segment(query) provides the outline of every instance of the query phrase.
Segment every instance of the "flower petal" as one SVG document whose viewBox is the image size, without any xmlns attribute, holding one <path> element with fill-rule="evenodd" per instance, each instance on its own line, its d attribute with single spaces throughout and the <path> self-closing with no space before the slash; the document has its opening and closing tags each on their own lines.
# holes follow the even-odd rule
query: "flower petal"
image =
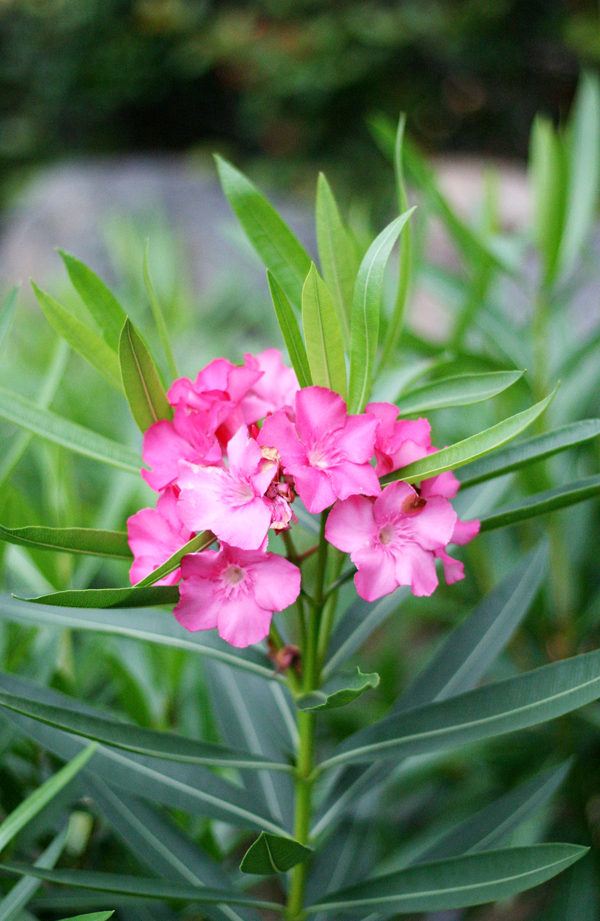
<svg viewBox="0 0 600 921">
<path fill-rule="evenodd" d="M 325 534 L 326 540 L 342 552 L 354 552 L 375 539 L 378 532 L 373 516 L 373 504 L 368 498 L 361 496 L 353 496 L 345 500 L 336 502 L 327 519 Z"/>
<path fill-rule="evenodd" d="M 265 560 L 252 565 L 252 574 L 254 578 L 254 596 L 259 606 L 272 612 L 282 610 L 294 603 L 300 593 L 301 581 L 301 572 L 297 567 L 278 554 L 268 553 Z"/>
<path fill-rule="evenodd" d="M 317 386 L 310 386 L 299 391 L 296 396 L 296 422 L 298 433 L 303 444 L 308 447 L 322 441 L 345 425 L 347 416 L 347 407 L 342 397 L 326 388 Z"/>
</svg>

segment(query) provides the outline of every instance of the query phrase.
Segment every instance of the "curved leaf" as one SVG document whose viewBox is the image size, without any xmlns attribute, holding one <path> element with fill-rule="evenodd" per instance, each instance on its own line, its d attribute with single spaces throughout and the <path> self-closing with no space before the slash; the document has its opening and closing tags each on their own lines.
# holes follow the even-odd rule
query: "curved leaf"
<svg viewBox="0 0 600 921">
<path fill-rule="evenodd" d="M 148 607 L 163 605 L 175 605 L 179 600 L 179 587 L 166 585 L 160 586 L 150 585 L 118 588 L 70 590 L 60 591 L 32 598 L 21 598 L 14 596 L 18 600 L 31 603 L 74 608 Z"/>
<path fill-rule="evenodd" d="M 126 314 L 116 298 L 100 278 L 87 266 L 77 258 L 59 249 L 58 251 L 68 272 L 71 282 L 100 330 L 112 351 L 117 352 L 122 328 L 126 320 Z"/>
<path fill-rule="evenodd" d="M 336 675 L 316 690 L 298 699 L 296 705 L 298 709 L 307 711 L 324 710 L 332 709 L 347 705 L 369 690 L 379 686 L 380 678 L 377 673 L 363 674 L 358 666 L 355 674 L 340 674 Z"/>
<path fill-rule="evenodd" d="M 220 156 L 214 155 L 223 191 L 247 236 L 265 265 L 272 273 L 293 305 L 299 309 L 301 305 L 302 288 L 306 277 L 310 269 L 311 260 L 303 247 L 275 210 L 244 175 Z"/>
<path fill-rule="evenodd" d="M 578 708 L 600 697 L 600 650 L 541 667 L 523 675 L 490 684 L 448 699 L 389 716 L 349 737 L 321 767 L 330 768 L 337 764 L 369 762 L 379 759 L 403 757 L 446 749 L 537 725 Z"/>
<path fill-rule="evenodd" d="M 308 360 L 311 378 L 314 385 L 325 387 L 341 395 L 345 401 L 347 396 L 346 367 L 340 326 L 328 288 L 319 275 L 314 264 L 312 263 L 302 290 L 302 320 Z"/>
<path fill-rule="evenodd" d="M 240 865 L 240 872 L 259 875 L 271 875 L 284 873 L 299 863 L 305 861 L 312 853 L 312 849 L 291 838 L 262 832 L 259 837 L 246 852 Z"/>
<path fill-rule="evenodd" d="M 142 462 L 138 454 L 127 447 L 98 434 L 58 415 L 49 410 L 40 408 L 23 397 L 0 387 L 0 416 L 10 422 L 77 453 L 129 472 L 139 475 Z"/>
<path fill-rule="evenodd" d="M 49 528 L 38 526 L 15 528 L 8 528 L 0 525 L 0 539 L 10 543 L 40 548 L 65 551 L 111 558 L 131 559 L 133 555 L 129 546 L 126 533 L 122 532 L 77 528 Z"/>
<path fill-rule="evenodd" d="M 298 325 L 290 304 L 283 290 L 269 270 L 267 270 L 267 278 L 275 312 L 290 359 L 301 388 L 310 386 L 312 382 L 306 350 Z"/>
<path fill-rule="evenodd" d="M 572 864 L 586 853 L 588 848 L 565 844 L 542 844 L 526 848 L 511 848 L 491 851 L 419 865 L 363 882 L 327 896 L 307 908 L 308 913 L 324 910 L 339 912 L 343 910 L 356 912 L 367 907 L 392 909 L 400 913 L 443 910 L 481 904 L 510 897 L 548 880 Z"/>
<path fill-rule="evenodd" d="M 121 392 L 123 391 L 118 359 L 116 353 L 105 341 L 86 325 L 78 320 L 47 293 L 43 291 L 32 281 L 32 287 L 40 308 L 53 328 L 67 341 L 70 346 L 102 374 L 111 385 Z"/>
<path fill-rule="evenodd" d="M 423 413 L 436 409 L 473 404 L 487 400 L 499 394 L 517 382 L 523 375 L 525 371 L 503 371 L 497 372 L 465 375 L 440 379 L 403 393 L 396 402 L 401 415 Z"/>
<path fill-rule="evenodd" d="M 382 485 L 399 479 L 411 483 L 435 476 L 443 472 L 455 469 L 492 451 L 511 440 L 531 424 L 547 407 L 556 393 L 556 388 L 548 397 L 523 412 L 514 415 L 479 433 L 453 445 L 412 463 L 382 478 Z"/>
<path fill-rule="evenodd" d="M 316 233 L 321 266 L 324 279 L 331 294 L 341 329 L 345 347 L 349 346 L 353 294 L 359 262 L 355 245 L 342 221 L 333 192 L 324 174 L 319 172 L 316 201 Z"/>
<path fill-rule="evenodd" d="M 482 517 L 480 532 L 494 530 L 563 508 L 567 507 L 597 496 L 600 492 L 600 476 L 594 476 L 534 495 L 521 501 Z"/>
<path fill-rule="evenodd" d="M 154 361 L 147 348 L 128 317 L 121 332 L 118 354 L 124 391 L 133 417 L 140 430 L 144 432 L 156 421 L 173 418 L 173 410 L 169 403 Z"/>
<path fill-rule="evenodd" d="M 532 437 L 467 465 L 460 470 L 458 477 L 463 487 L 472 486 L 494 477 L 500 476 L 544 459 L 574 446 L 591 440 L 600 434 L 600 419 L 588 419 L 566 425 L 547 433 Z"/>
<path fill-rule="evenodd" d="M 385 267 L 392 249 L 414 208 L 412 208 L 391 222 L 378 236 L 369 248 L 363 259 L 358 272 L 354 290 L 352 312 L 351 335 L 350 374 L 348 390 L 348 412 L 353 413 L 362 412 L 369 397 L 378 342 L 380 313 Z"/>
</svg>

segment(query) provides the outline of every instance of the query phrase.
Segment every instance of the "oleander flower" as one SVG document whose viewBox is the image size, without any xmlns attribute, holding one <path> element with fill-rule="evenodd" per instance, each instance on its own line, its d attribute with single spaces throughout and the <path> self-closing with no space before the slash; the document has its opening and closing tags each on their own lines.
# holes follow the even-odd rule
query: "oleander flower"
<svg viewBox="0 0 600 921">
<path fill-rule="evenodd" d="M 134 555 L 134 561 L 130 570 L 130 579 L 132 584 L 136 584 L 160 566 L 192 538 L 192 532 L 182 523 L 177 510 L 177 497 L 176 490 L 170 486 L 158 498 L 156 508 L 143 508 L 128 519 L 128 543 Z M 182 576 L 179 568 L 156 583 L 160 585 L 172 585 L 177 583 Z"/>
<path fill-rule="evenodd" d="M 260 641 L 268 635 L 273 612 L 283 610 L 295 601 L 300 592 L 301 574 L 299 569 L 280 555 L 259 550 L 247 551 L 222 543 L 219 552 L 209 550 L 184 557 L 181 566 L 183 578 L 180 588 L 180 600 L 173 613 L 181 625 L 191 631 L 218 628 L 219 635 L 233 646 L 244 647 Z"/>
<path fill-rule="evenodd" d="M 344 499 L 357 494 L 372 496 L 378 495 L 381 489 L 376 473 L 369 462 L 373 456 L 377 419 L 370 414 L 348 415 L 346 405 L 341 396 L 323 387 L 313 386 L 298 391 L 295 400 L 296 424 L 291 422 L 284 410 L 280 410 L 265 420 L 258 438 L 259 444 L 275 447 L 280 454 L 283 471 L 294 478 L 295 489 L 310 513 L 317 513 L 332 505 L 336 499 Z"/>
<path fill-rule="evenodd" d="M 155 423 L 144 433 L 142 453 L 143 460 L 151 469 L 141 471 L 142 477 L 151 488 L 159 492 L 175 482 L 179 474 L 179 463 L 183 460 L 195 464 L 205 466 L 221 464 L 222 458 L 222 449 L 214 433 L 210 431 L 208 413 L 204 411 L 189 410 L 181 400 L 175 409 L 173 421 L 162 420 Z"/>
<path fill-rule="evenodd" d="M 278 349 L 270 348 L 255 356 L 245 353 L 245 365 L 252 370 L 261 372 L 261 376 L 256 381 L 241 401 L 239 407 L 245 423 L 250 425 L 281 409 L 285 409 L 288 415 L 292 414 L 296 395 L 300 388 L 294 370 L 284 365 L 281 353 Z"/>
</svg>

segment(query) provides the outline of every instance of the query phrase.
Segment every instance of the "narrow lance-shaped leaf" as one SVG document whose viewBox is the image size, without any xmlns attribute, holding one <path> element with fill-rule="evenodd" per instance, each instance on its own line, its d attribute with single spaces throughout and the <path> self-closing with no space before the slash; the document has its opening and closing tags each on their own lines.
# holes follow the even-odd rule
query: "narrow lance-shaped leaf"
<svg viewBox="0 0 600 921">
<path fill-rule="evenodd" d="M 122 329 L 119 345 L 119 360 L 124 390 L 132 415 L 140 430 L 144 432 L 156 421 L 173 418 L 173 410 L 169 403 L 156 366 L 145 344 L 128 317 Z"/>
<path fill-rule="evenodd" d="M 269 270 L 267 270 L 267 278 L 275 312 L 290 359 L 301 388 L 311 386 L 312 380 L 306 350 L 297 321 L 290 304 L 283 290 Z"/>
<path fill-rule="evenodd" d="M 139 588 L 152 585 L 164 577 L 177 569 L 184 555 L 195 552 L 199 552 L 210 546 L 216 539 L 215 535 L 209 531 L 205 531 L 198 534 L 185 544 L 160 566 L 135 585 Z"/>
<path fill-rule="evenodd" d="M 271 875 L 283 873 L 307 859 L 312 853 L 312 849 L 291 838 L 262 832 L 259 837 L 251 846 L 245 854 L 240 865 L 240 870 L 244 873 L 260 875 Z"/>
<path fill-rule="evenodd" d="M 150 276 L 148 265 L 149 240 L 147 240 L 144 255 L 143 268 L 144 282 L 157 328 L 172 378 L 174 379 L 178 377 L 178 370 L 172 349 L 169 335 L 161 307 Z"/>
<path fill-rule="evenodd" d="M 495 850 L 419 865 L 372 879 L 330 894 L 307 908 L 309 913 L 325 910 L 332 912 L 357 912 L 366 908 L 392 910 L 399 913 L 427 912 L 466 907 L 508 898 L 544 882 L 568 867 L 585 854 L 589 848 L 565 844 L 541 844 L 536 846 Z"/>
<path fill-rule="evenodd" d="M 41 885 L 41 881 L 28 877 L 23 877 L 0 902 L 0 921 L 12 921 L 22 916 L 22 911 L 31 900 Z M 52 869 L 54 867 L 63 850 L 67 836 L 68 826 L 65 826 L 42 853 L 35 863 L 36 867 Z"/>
<path fill-rule="evenodd" d="M 110 911 L 94 912 L 90 914 L 80 915 L 66 919 L 62 919 L 62 921 L 108 921 L 114 914 L 114 910 L 108 910 Z"/>
<path fill-rule="evenodd" d="M 316 232 L 320 261 L 324 279 L 331 294 L 340 325 L 345 349 L 349 350 L 353 293 L 359 262 L 355 244 L 341 218 L 334 195 L 324 174 L 320 173 L 318 178 L 316 204 Z"/>
<path fill-rule="evenodd" d="M 91 740 L 152 757 L 193 764 L 201 764 L 209 766 L 291 771 L 291 765 L 276 762 L 250 753 L 238 752 L 218 744 L 193 740 L 165 732 L 160 732 L 112 720 L 103 714 L 92 715 L 67 706 L 61 707 L 29 700 L 23 697 L 0 690 L 0 705 L 30 718 Z"/>
<path fill-rule="evenodd" d="M 40 308 L 53 328 L 67 341 L 70 346 L 102 374 L 111 385 L 121 392 L 123 390 L 118 359 L 116 353 L 105 341 L 86 325 L 78 320 L 47 293 L 43 291 L 32 281 L 32 287 Z"/>
<path fill-rule="evenodd" d="M 105 340 L 113 351 L 117 353 L 121 331 L 126 319 L 126 314 L 116 298 L 101 279 L 87 266 L 77 258 L 63 251 L 58 250 L 66 268 L 72 283 L 92 317 L 101 331 Z"/>
<path fill-rule="evenodd" d="M 22 598 L 14 596 L 19 600 L 37 604 L 79 608 L 109 608 L 150 607 L 164 605 L 175 605 L 179 600 L 179 588 L 175 585 L 149 585 L 118 588 L 71 590 L 65 590 L 30 598 Z"/>
<path fill-rule="evenodd" d="M 496 372 L 464 375 L 440 379 L 403 393 L 396 401 L 400 415 L 419 414 L 436 409 L 473 404 L 490 399 L 513 385 L 523 376 L 524 371 L 502 371 Z"/>
<path fill-rule="evenodd" d="M 350 737 L 321 765 L 322 769 L 345 763 L 360 763 L 389 758 L 404 757 L 436 751 L 482 740 L 542 723 L 596 700 L 600 695 L 600 652 L 596 651 L 541 667 L 523 675 L 490 684 L 448 699 L 389 716 Z"/>
<path fill-rule="evenodd" d="M 60 416 L 49 410 L 40 408 L 22 396 L 0 388 L 0 417 L 10 422 L 77 453 L 129 472 L 139 475 L 141 460 L 135 452 L 124 445 L 115 442 Z"/>
<path fill-rule="evenodd" d="M 223 191 L 247 236 L 265 265 L 272 273 L 283 289 L 293 306 L 300 310 L 303 283 L 310 269 L 311 260 L 304 248 L 271 205 L 245 176 L 225 160 L 217 155 L 215 159 Z"/>
<path fill-rule="evenodd" d="M 597 496 L 600 492 L 600 476 L 594 476 L 564 485 L 555 489 L 536 494 L 509 506 L 493 512 L 481 518 L 481 532 L 493 530 L 530 519 L 563 508 L 567 507 Z"/>
<path fill-rule="evenodd" d="M 529 175 L 533 196 L 533 234 L 536 245 L 543 259 L 546 284 L 550 283 L 554 276 L 564 220 L 566 185 L 566 159 L 562 139 L 555 130 L 551 120 L 538 115 L 533 122 L 530 139 L 529 166 Z"/>
<path fill-rule="evenodd" d="M 527 428 L 547 407 L 556 393 L 556 388 L 548 397 L 523 412 L 514 415 L 492 427 L 453 445 L 412 463 L 383 478 L 381 482 L 385 484 L 400 479 L 410 483 L 435 476 L 443 472 L 455 469 L 492 451 L 511 440 Z"/>
<path fill-rule="evenodd" d="M 600 433 L 600 419 L 588 419 L 563 426 L 550 432 L 532 437 L 467 465 L 461 468 L 458 477 L 463 487 L 471 486 L 524 467 L 597 437 Z"/>
<path fill-rule="evenodd" d="M 302 319 L 308 360 L 312 382 L 318 386 L 325 387 L 341 395 L 345 401 L 347 396 L 346 369 L 340 326 L 328 288 L 312 263 L 302 291 Z"/>
<path fill-rule="evenodd" d="M 0 851 L 4 849 L 9 842 L 71 781 L 86 764 L 97 749 L 97 744 L 93 743 L 88 746 L 53 776 L 47 780 L 23 801 L 0 825 Z"/>
<path fill-rule="evenodd" d="M 355 700 L 367 691 L 377 687 L 380 681 L 380 676 L 376 673 L 363 674 L 358 666 L 354 674 L 338 674 L 327 681 L 317 690 L 299 698 L 296 702 L 297 709 L 311 711 L 332 709 L 347 705 Z"/>
<path fill-rule="evenodd" d="M 351 335 L 350 373 L 348 407 L 351 413 L 362 412 L 369 397 L 378 342 L 380 313 L 385 267 L 393 247 L 414 208 L 391 222 L 378 236 L 368 249 L 359 269 L 354 291 L 352 312 Z"/>
<path fill-rule="evenodd" d="M 0 539 L 10 543 L 39 548 L 65 551 L 73 553 L 88 554 L 109 558 L 130 559 L 133 555 L 128 545 L 127 533 L 79 528 L 48 528 L 40 526 L 34 526 L 10 529 L 0 525 Z"/>
</svg>

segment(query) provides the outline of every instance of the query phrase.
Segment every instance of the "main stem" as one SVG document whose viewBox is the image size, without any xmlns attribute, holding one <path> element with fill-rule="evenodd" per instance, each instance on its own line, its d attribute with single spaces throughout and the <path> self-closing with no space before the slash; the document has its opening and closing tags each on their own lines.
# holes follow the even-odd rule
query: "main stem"
<svg viewBox="0 0 600 921">
<path fill-rule="evenodd" d="M 312 809 L 312 794 L 314 763 L 315 714 L 308 712 L 298 711 L 297 719 L 298 723 L 299 739 L 295 778 L 295 813 L 294 836 L 301 844 L 309 844 Z M 318 650 L 319 631 L 324 605 L 323 599 L 328 547 L 325 537 L 326 512 L 321 515 L 321 526 L 315 578 L 315 586 L 310 607 L 306 642 L 302 649 L 302 690 L 305 695 L 320 686 L 320 668 Z M 306 881 L 307 863 L 302 861 L 293 868 L 287 908 L 287 917 L 292 921 L 303 918 L 304 894 Z"/>
</svg>

